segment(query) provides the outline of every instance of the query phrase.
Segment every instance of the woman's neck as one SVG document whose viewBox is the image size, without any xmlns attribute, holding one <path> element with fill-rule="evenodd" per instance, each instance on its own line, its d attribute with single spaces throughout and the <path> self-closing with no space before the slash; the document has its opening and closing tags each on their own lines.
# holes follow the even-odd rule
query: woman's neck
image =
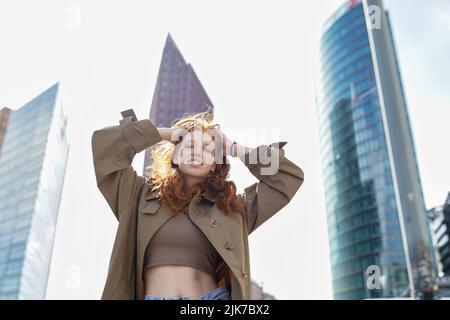
<svg viewBox="0 0 450 320">
<path fill-rule="evenodd" d="M 183 178 L 184 182 L 184 186 L 185 190 L 189 190 L 193 189 L 196 185 L 200 185 L 204 180 L 205 179 L 201 177 L 197 177 L 189 176 L 185 175 Z"/>
</svg>

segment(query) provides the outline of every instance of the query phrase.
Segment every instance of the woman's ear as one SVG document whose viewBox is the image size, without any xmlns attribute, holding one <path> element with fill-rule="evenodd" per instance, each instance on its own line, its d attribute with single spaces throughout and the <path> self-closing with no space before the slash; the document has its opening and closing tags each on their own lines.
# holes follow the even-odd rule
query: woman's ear
<svg viewBox="0 0 450 320">
<path fill-rule="evenodd" d="M 176 168 L 179 166 L 176 164 L 171 160 L 171 166 L 172 168 Z"/>
<path fill-rule="evenodd" d="M 182 160 L 179 158 L 180 152 L 181 144 L 177 142 L 175 145 L 171 155 L 171 164 L 173 168 L 177 167 L 179 163 L 179 160 Z"/>
<path fill-rule="evenodd" d="M 171 161 L 171 167 L 173 168 L 177 168 L 178 166 L 178 160 L 176 158 L 176 151 L 178 150 L 173 150 L 172 155 L 171 153 L 171 158 L 170 163 Z"/>
</svg>

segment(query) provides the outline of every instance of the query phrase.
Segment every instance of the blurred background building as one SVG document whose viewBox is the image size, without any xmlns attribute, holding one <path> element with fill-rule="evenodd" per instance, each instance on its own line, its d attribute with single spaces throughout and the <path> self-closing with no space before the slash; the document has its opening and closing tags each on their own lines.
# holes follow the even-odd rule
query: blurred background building
<svg viewBox="0 0 450 320">
<path fill-rule="evenodd" d="M 428 211 L 430 224 L 432 232 L 433 243 L 436 250 L 436 254 L 438 258 L 438 268 L 440 275 L 450 276 L 450 192 L 449 192 L 445 201 L 444 204 L 433 208 Z"/>
<path fill-rule="evenodd" d="M 323 173 L 331 257 L 333 292 L 335 299 L 358 299 L 382 297 L 397 297 L 432 290 L 436 265 L 418 169 L 414 143 L 398 63 L 389 16 L 381 0 L 352 0 L 344 3 L 326 22 L 320 44 L 320 70 L 317 101 Z M 379 285 L 369 286 L 367 268 L 373 265 L 380 267 Z"/>
<path fill-rule="evenodd" d="M 252 300 L 275 300 L 275 296 L 271 294 L 264 291 L 262 283 L 260 284 L 252 280 L 251 282 L 252 290 Z"/>
<path fill-rule="evenodd" d="M 432 232 L 433 243 L 438 261 L 439 278 L 437 280 L 438 291 L 436 293 L 437 296 L 442 297 L 450 297 L 450 191 L 443 205 L 440 205 L 429 210 L 428 214 L 430 225 Z"/>
<path fill-rule="evenodd" d="M 6 129 L 10 114 L 12 110 L 6 107 L 0 109 L 0 155 L 1 153 L 1 147 L 3 143 L 4 138 L 6 131 Z"/>
<path fill-rule="evenodd" d="M 3 136 L 0 155 L 0 299 L 43 299 L 45 296 L 53 243 L 69 148 L 66 132 L 67 121 L 59 97 L 59 83 L 57 83 L 19 109 L 14 111 L 5 108 L 0 111 L 0 137 Z"/>
<path fill-rule="evenodd" d="M 158 127 L 171 127 L 174 120 L 182 116 L 186 113 L 190 113 L 206 111 L 208 106 L 214 107 L 191 65 L 186 62 L 177 46 L 169 33 L 167 36 L 163 52 L 150 110 L 150 120 Z M 145 151 L 144 168 L 150 164 L 150 157 L 151 147 Z"/>
</svg>

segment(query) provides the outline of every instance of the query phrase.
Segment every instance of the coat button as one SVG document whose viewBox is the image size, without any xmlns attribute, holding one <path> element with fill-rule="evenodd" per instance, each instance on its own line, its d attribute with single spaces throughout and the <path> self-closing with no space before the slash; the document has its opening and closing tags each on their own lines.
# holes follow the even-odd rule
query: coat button
<svg viewBox="0 0 450 320">
<path fill-rule="evenodd" d="M 227 250 L 233 250 L 234 248 L 234 246 L 228 242 L 226 242 L 225 245 L 224 245 Z"/>
<path fill-rule="evenodd" d="M 213 227 L 217 227 L 219 226 L 219 222 L 215 219 L 213 219 L 210 221 L 210 225 Z"/>
<path fill-rule="evenodd" d="M 198 209 L 197 214 L 201 215 L 205 215 L 206 213 L 206 212 L 202 210 L 199 210 Z"/>
</svg>

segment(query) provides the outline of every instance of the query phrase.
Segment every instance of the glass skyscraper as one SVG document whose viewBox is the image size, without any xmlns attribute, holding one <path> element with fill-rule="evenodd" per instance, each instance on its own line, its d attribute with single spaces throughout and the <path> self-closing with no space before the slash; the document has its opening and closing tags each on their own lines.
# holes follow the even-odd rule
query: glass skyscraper
<svg viewBox="0 0 450 320">
<path fill-rule="evenodd" d="M 66 120 L 59 97 L 59 84 L 57 83 L 19 109 L 10 113 L 0 152 L 0 299 L 43 299 L 45 295 L 56 224 L 63 184 L 69 147 L 66 132 Z"/>
<path fill-rule="evenodd" d="M 334 299 L 360 299 L 378 297 L 391 297 L 409 294 L 429 280 L 434 261 L 431 255 L 431 238 L 426 219 L 426 212 L 417 165 L 415 150 L 388 14 L 380 0 L 353 0 L 345 3 L 331 16 L 325 25 L 320 46 L 320 72 L 317 102 L 325 195 L 329 234 Z M 419 266 L 425 266 L 426 274 L 419 272 Z"/>
</svg>

